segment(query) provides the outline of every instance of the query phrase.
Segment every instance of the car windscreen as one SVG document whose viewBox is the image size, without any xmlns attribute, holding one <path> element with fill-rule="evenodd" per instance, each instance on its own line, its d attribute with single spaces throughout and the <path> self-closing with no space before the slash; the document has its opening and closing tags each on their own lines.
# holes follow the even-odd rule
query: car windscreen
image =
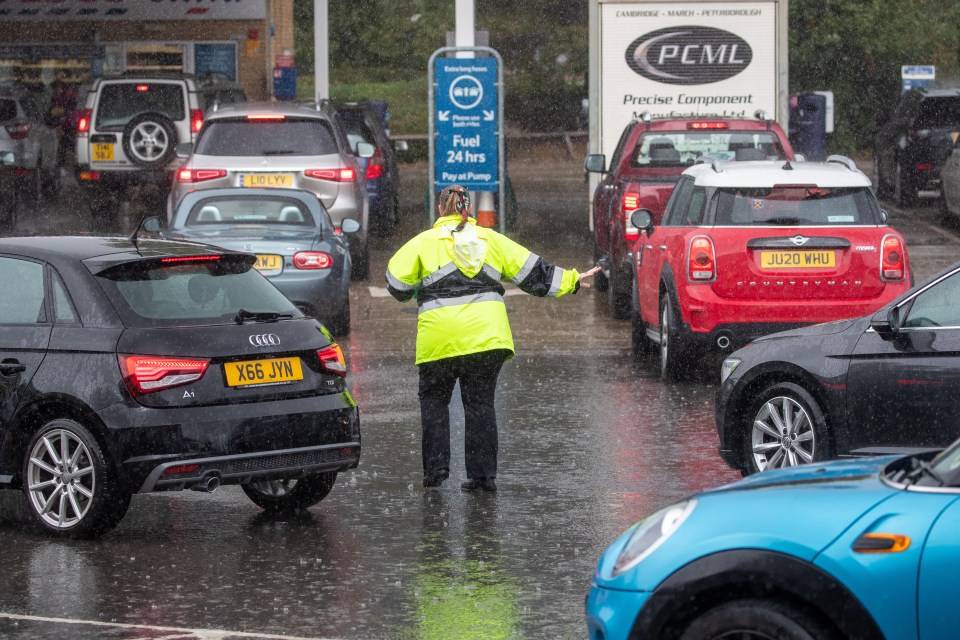
<svg viewBox="0 0 960 640">
<path fill-rule="evenodd" d="M 141 260 L 111 267 L 96 274 L 96 280 L 108 297 L 126 326 L 134 328 L 220 324 L 231 324 L 241 309 L 258 313 L 291 314 L 294 318 L 303 316 L 271 283 L 252 267 L 254 260 L 253 256 L 235 255 L 220 256 L 207 255 L 194 258 L 186 257 Z"/>
<path fill-rule="evenodd" d="M 325 120 L 317 119 L 249 120 L 245 119 L 220 119 L 208 121 L 198 140 L 195 153 L 199 155 L 220 156 L 318 156 L 338 153 L 338 147 L 329 125 Z"/>
<path fill-rule="evenodd" d="M 958 441 L 938 455 L 933 461 L 931 465 L 933 469 L 944 482 L 945 486 L 954 487 L 960 486 L 960 441 Z"/>
<path fill-rule="evenodd" d="M 632 154 L 631 163 L 632 167 L 669 167 L 690 166 L 699 158 L 704 156 L 713 157 L 720 161 L 771 160 L 786 159 L 785 152 L 775 133 L 771 131 L 733 131 L 724 129 L 719 130 L 651 132 L 641 136 Z"/>
<path fill-rule="evenodd" d="M 715 225 L 720 226 L 808 225 L 825 226 L 869 225 L 878 224 L 875 201 L 866 187 L 822 188 L 814 186 L 791 185 L 768 188 L 719 189 L 716 195 L 716 208 Z"/>
<path fill-rule="evenodd" d="M 919 104 L 919 112 L 911 128 L 918 129 L 949 127 L 960 127 L 960 97 L 928 97 Z"/>
<path fill-rule="evenodd" d="M 122 129 L 136 116 L 148 113 L 161 115 L 173 121 L 185 119 L 184 91 L 182 85 L 174 83 L 131 83 L 106 84 L 102 87 L 97 105 L 96 124 L 97 129 Z"/>
<path fill-rule="evenodd" d="M 212 225 L 254 225 L 314 227 L 319 225 L 328 229 L 331 227 L 322 217 L 318 222 L 304 203 L 295 199 L 278 197 L 227 197 L 201 199 L 190 209 L 185 222 L 186 227 L 204 227 Z"/>
<path fill-rule="evenodd" d="M 15 100 L 9 99 L 0 99 L 0 122 L 5 122 L 14 119 L 17 115 L 17 106 Z"/>
</svg>

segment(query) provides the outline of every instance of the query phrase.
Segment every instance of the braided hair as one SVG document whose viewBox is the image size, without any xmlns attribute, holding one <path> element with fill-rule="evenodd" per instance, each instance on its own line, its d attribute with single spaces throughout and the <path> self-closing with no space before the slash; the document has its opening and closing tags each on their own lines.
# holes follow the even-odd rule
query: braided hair
<svg viewBox="0 0 960 640">
<path fill-rule="evenodd" d="M 470 209 L 470 201 L 469 194 L 466 188 L 458 185 L 450 185 L 443 188 L 440 194 L 440 207 L 442 216 L 448 216 L 457 214 L 461 214 L 461 220 L 455 229 L 455 232 L 460 232 L 466 226 Z"/>
</svg>

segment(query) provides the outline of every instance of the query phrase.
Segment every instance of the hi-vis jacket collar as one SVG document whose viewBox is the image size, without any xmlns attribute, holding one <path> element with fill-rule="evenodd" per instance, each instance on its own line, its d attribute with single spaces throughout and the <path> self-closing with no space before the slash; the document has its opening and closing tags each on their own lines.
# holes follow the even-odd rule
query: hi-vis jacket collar
<svg viewBox="0 0 960 640">
<path fill-rule="evenodd" d="M 445 216 L 441 217 L 434 223 L 433 227 L 436 228 L 445 225 L 450 225 L 457 226 L 462 219 L 462 218 L 458 213 L 453 215 Z M 472 217 L 468 217 L 468 224 L 476 225 L 476 220 Z"/>
</svg>

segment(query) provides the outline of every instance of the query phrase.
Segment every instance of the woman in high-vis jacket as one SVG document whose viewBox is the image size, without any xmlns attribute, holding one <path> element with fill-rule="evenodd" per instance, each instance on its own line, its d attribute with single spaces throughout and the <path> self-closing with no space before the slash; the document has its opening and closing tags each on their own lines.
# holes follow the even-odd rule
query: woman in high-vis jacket
<svg viewBox="0 0 960 640">
<path fill-rule="evenodd" d="M 590 286 L 583 280 L 592 276 L 600 269 L 596 266 L 583 274 L 553 266 L 514 241 L 490 229 L 478 226 L 469 215 L 469 195 L 462 186 L 448 186 L 442 190 L 439 200 L 440 217 L 433 226 L 404 244 L 389 261 L 386 277 L 389 292 L 402 303 L 414 297 L 419 305 L 416 362 L 419 368 L 419 392 L 422 426 L 423 485 L 437 488 L 449 475 L 450 444 L 449 431 L 449 404 L 455 384 L 459 378 L 465 414 L 465 461 L 468 480 L 460 486 L 465 490 L 496 491 L 497 457 L 497 430 L 494 402 L 497 379 L 503 362 L 514 354 L 514 346 L 503 298 L 502 280 L 512 281 L 524 292 L 537 296 L 558 297 Z"/>
</svg>

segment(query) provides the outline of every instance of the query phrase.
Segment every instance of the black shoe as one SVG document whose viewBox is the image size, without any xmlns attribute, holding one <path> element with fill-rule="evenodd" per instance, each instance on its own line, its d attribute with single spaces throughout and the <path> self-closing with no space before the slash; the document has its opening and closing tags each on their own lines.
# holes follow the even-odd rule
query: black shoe
<svg viewBox="0 0 960 640">
<path fill-rule="evenodd" d="M 493 492 L 498 491 L 494 477 L 482 477 L 467 480 L 461 484 L 461 489 L 465 491 L 474 491 L 481 490 L 489 492 Z"/>
<path fill-rule="evenodd" d="M 423 482 L 423 486 L 429 488 L 438 487 L 442 485 L 443 481 L 449 477 L 449 469 L 444 468 L 424 474 Z"/>
</svg>

